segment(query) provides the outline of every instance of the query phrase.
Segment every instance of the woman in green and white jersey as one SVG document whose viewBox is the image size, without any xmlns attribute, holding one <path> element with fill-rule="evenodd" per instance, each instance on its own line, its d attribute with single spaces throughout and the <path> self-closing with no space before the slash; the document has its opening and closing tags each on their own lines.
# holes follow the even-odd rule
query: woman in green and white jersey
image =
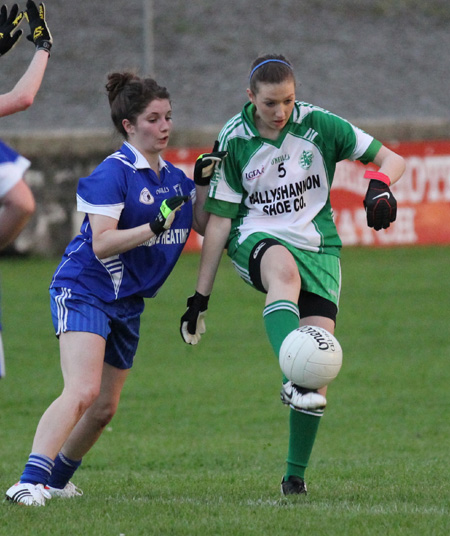
<svg viewBox="0 0 450 536">
<path fill-rule="evenodd" d="M 404 170 L 404 159 L 366 133 L 345 120 L 321 108 L 296 100 L 296 83 L 292 66 L 284 56 L 270 55 L 256 59 L 251 69 L 247 103 L 241 112 L 228 121 L 220 133 L 218 149 L 229 154 L 215 169 L 205 207 L 210 214 L 203 244 L 196 293 L 188 299 L 188 308 L 181 321 L 181 334 L 186 343 L 197 344 L 205 330 L 204 317 L 222 252 L 225 247 L 239 275 L 249 284 L 267 295 L 263 315 L 267 335 L 277 358 L 284 338 L 300 325 L 313 325 L 334 333 L 341 284 L 340 255 L 341 242 L 333 220 L 330 192 L 337 162 L 346 159 L 375 164 L 379 171 L 367 171 L 364 176 L 369 182 L 364 202 L 368 225 L 376 230 L 387 228 L 396 218 L 396 201 L 388 187 L 400 178 Z M 287 465 L 281 488 L 285 495 L 306 493 L 304 476 L 322 414 L 326 405 L 326 388 L 315 391 L 306 390 L 283 378 L 281 401 L 290 407 L 290 429 Z"/>
</svg>

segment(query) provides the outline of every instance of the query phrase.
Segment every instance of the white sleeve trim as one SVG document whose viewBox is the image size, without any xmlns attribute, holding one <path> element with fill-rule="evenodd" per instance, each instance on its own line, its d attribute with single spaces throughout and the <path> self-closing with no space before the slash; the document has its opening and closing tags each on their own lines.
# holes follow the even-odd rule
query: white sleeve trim
<svg viewBox="0 0 450 536">
<path fill-rule="evenodd" d="M 107 216 L 115 219 L 119 220 L 122 211 L 124 207 L 124 203 L 120 203 L 111 205 L 94 205 L 86 201 L 77 194 L 77 211 L 89 214 L 94 214 Z"/>
<path fill-rule="evenodd" d="M 240 204 L 242 200 L 242 194 L 220 191 L 218 188 L 210 197 L 217 200 L 222 201 L 224 201 L 236 204 Z"/>
<path fill-rule="evenodd" d="M 349 159 L 350 160 L 357 160 L 363 156 L 372 142 L 374 138 L 359 128 L 352 125 L 355 132 L 356 138 L 356 144 L 353 153 Z"/>
</svg>

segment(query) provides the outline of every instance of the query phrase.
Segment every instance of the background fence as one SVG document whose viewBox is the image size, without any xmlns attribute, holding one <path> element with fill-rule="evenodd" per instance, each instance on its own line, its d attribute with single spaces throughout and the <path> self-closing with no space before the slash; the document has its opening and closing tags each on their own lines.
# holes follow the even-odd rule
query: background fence
<svg viewBox="0 0 450 536">
<path fill-rule="evenodd" d="M 362 164 L 346 161 L 338 164 L 332 194 L 336 223 L 344 245 L 383 246 L 450 243 L 450 128 L 446 121 L 438 122 L 406 123 L 367 122 L 359 125 L 406 158 L 406 170 L 404 176 L 393 188 L 399 207 L 396 223 L 387 230 L 377 233 L 367 227 L 362 202 L 367 187 Z M 120 146 L 121 140 L 114 135 L 106 132 L 85 131 L 81 132 L 58 132 L 51 137 L 47 135 L 11 136 L 5 139 L 33 162 L 26 176 L 37 200 L 37 210 L 32 220 L 12 248 L 18 252 L 45 255 L 60 255 L 74 234 L 78 232 L 83 215 L 76 212 L 76 190 L 79 177 L 87 175 L 109 154 Z M 210 150 L 217 133 L 214 129 L 198 131 L 179 132 L 174 135 L 171 148 L 166 151 L 164 157 L 181 168 L 191 177 L 195 160 L 200 153 Z M 200 237 L 193 232 L 185 250 L 197 250 L 200 246 Z"/>
</svg>

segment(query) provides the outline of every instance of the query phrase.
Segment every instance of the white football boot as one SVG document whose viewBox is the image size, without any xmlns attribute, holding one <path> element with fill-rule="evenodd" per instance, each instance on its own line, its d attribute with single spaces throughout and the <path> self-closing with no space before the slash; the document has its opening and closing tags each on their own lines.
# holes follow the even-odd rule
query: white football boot
<svg viewBox="0 0 450 536">
<path fill-rule="evenodd" d="M 77 487 L 71 482 L 68 482 L 65 487 L 61 489 L 52 487 L 47 485 L 46 489 L 50 494 L 52 498 L 72 498 L 78 496 L 83 496 L 83 491 Z"/>
<path fill-rule="evenodd" d="M 298 386 L 291 381 L 288 381 L 283 384 L 280 394 L 281 400 L 283 404 L 288 405 L 295 410 L 319 410 L 325 408 L 327 403 L 326 398 L 316 391 L 311 391 Z"/>
<path fill-rule="evenodd" d="M 51 499 L 51 496 L 47 489 L 41 484 L 22 483 L 18 482 L 9 488 L 6 493 L 6 500 L 16 503 L 28 506 L 45 506 L 45 501 Z"/>
</svg>

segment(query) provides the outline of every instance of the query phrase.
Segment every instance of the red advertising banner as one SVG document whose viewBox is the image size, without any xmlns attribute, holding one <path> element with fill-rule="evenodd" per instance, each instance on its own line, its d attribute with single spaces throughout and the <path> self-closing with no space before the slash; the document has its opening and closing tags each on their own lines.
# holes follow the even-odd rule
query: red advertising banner
<svg viewBox="0 0 450 536">
<path fill-rule="evenodd" d="M 398 202 L 397 221 L 388 229 L 377 232 L 367 227 L 363 201 L 367 187 L 367 180 L 363 178 L 366 167 L 357 162 L 343 161 L 337 165 L 331 196 L 337 229 L 344 245 L 381 246 L 424 244 L 450 244 L 450 140 L 393 143 L 387 145 L 405 158 L 406 170 L 401 180 L 391 188 Z M 164 157 L 178 167 L 182 168 L 188 176 L 192 177 L 194 164 L 197 156 L 203 152 L 208 152 L 211 148 L 184 148 L 166 150 Z M 187 250 L 198 250 L 201 246 L 201 238 L 193 232 L 187 244 Z"/>
</svg>

